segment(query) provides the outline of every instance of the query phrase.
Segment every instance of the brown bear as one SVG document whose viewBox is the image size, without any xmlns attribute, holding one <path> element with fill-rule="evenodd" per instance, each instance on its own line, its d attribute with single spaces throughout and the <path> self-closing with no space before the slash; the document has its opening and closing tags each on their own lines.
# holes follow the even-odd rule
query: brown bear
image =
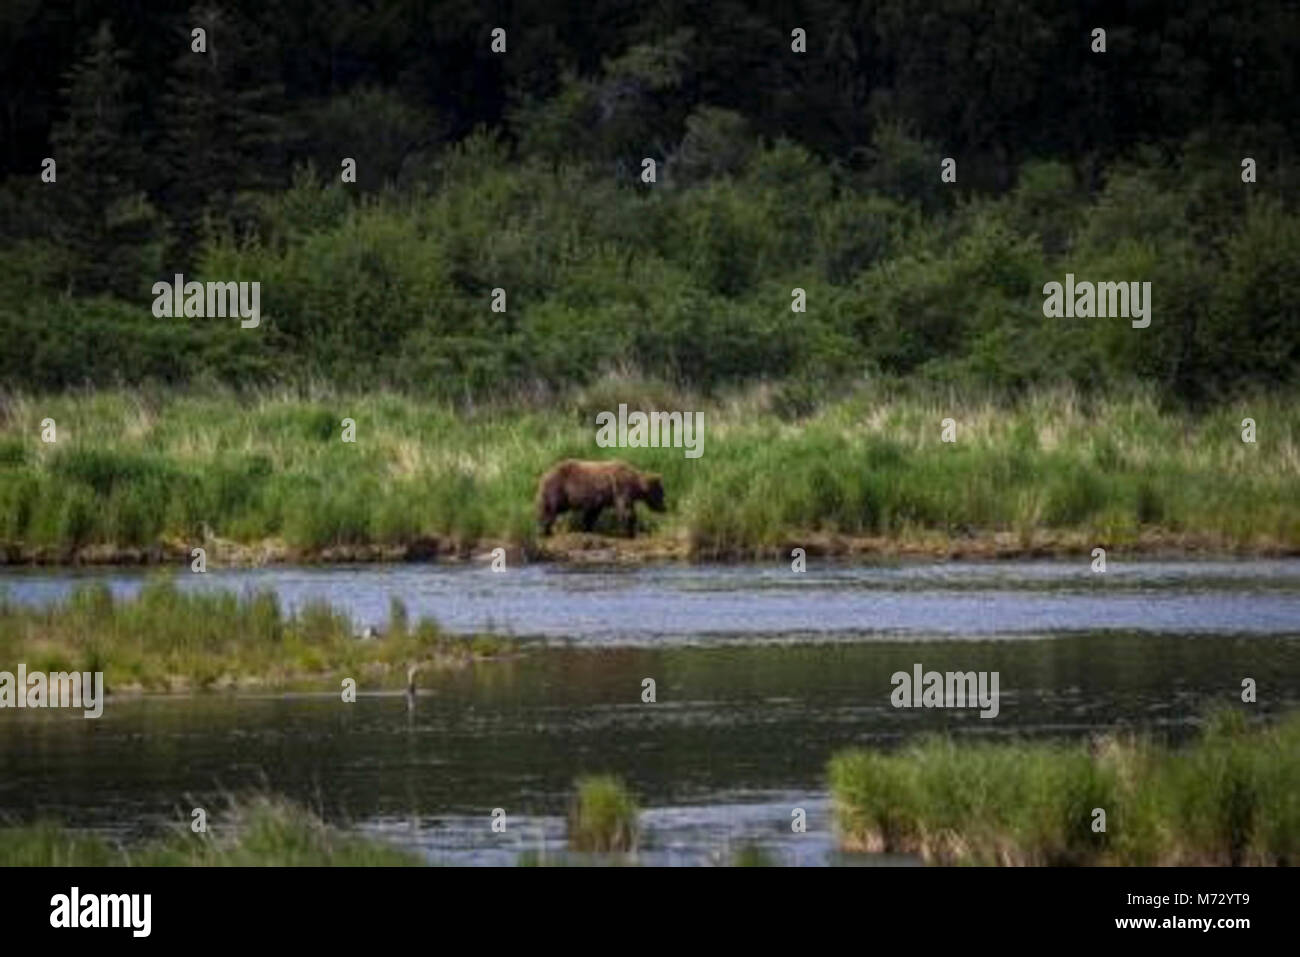
<svg viewBox="0 0 1300 957">
<path fill-rule="evenodd" d="M 665 512 L 663 485 L 659 475 L 641 472 L 620 461 L 585 461 L 569 459 L 558 463 L 540 479 L 537 497 L 537 512 L 543 535 L 549 535 L 558 515 L 566 511 L 581 512 L 583 529 L 591 532 L 603 508 L 613 506 L 629 537 L 635 536 L 636 526 L 635 501 L 644 501 L 654 511 Z"/>
</svg>

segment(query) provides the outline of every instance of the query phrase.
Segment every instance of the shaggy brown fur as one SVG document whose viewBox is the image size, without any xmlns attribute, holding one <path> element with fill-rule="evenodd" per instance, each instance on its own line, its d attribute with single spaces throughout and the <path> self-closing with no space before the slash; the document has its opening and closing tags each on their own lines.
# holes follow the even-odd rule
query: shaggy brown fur
<svg viewBox="0 0 1300 957">
<path fill-rule="evenodd" d="M 636 529 L 635 501 L 644 501 L 653 511 L 665 511 L 663 486 L 659 475 L 641 472 L 620 461 L 583 461 L 570 459 L 560 462 L 544 475 L 539 482 L 537 498 L 537 512 L 543 535 L 549 535 L 558 515 L 567 511 L 581 513 L 583 527 L 587 532 L 593 528 L 602 510 L 611 506 L 615 508 L 620 522 L 629 536 L 634 536 Z"/>
</svg>

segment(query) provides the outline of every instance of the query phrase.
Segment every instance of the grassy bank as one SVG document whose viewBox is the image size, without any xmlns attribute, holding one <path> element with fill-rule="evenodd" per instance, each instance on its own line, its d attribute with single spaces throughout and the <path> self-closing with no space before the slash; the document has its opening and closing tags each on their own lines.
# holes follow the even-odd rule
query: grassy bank
<svg viewBox="0 0 1300 957">
<path fill-rule="evenodd" d="M 0 866 L 418 866 L 426 863 L 420 856 L 325 823 L 315 812 L 276 794 L 229 797 L 227 807 L 210 822 L 208 832 L 193 833 L 189 818 L 175 824 L 159 837 L 124 844 L 68 828 L 50 818 L 19 826 L 7 826 L 0 820 Z M 576 782 L 570 824 L 570 849 L 609 854 L 636 851 L 637 805 L 621 782 L 609 776 L 587 776 Z M 562 852 L 547 857 L 533 850 L 521 853 L 518 863 L 523 866 L 561 866 L 572 862 Z M 635 863 L 634 859 L 617 858 L 619 864 Z"/>
<path fill-rule="evenodd" d="M 414 866 L 424 863 L 419 857 L 382 843 L 346 833 L 323 822 L 314 812 L 280 798 L 261 796 L 233 801 L 229 810 L 204 833 L 193 833 L 187 820 L 162 837 L 136 845 L 122 846 L 98 836 L 77 833 L 48 820 L 21 827 L 0 828 L 0 866 Z"/>
<path fill-rule="evenodd" d="M 1225 405 L 1203 415 L 1165 411 L 1144 395 L 1085 400 L 1070 392 L 1041 393 L 1010 406 L 990 400 L 897 395 L 880 386 L 826 402 L 798 387 L 769 387 L 710 401 L 641 382 L 610 380 L 558 404 L 485 407 L 468 410 L 381 393 L 308 399 L 269 393 L 250 398 L 118 392 L 8 399 L 0 417 L 0 552 L 7 561 L 188 560 L 191 547 L 203 545 L 217 561 L 430 557 L 502 544 L 539 556 L 566 557 L 566 539 L 537 540 L 532 504 L 538 475 L 562 457 L 618 457 L 663 474 L 670 511 L 647 518 L 652 554 L 700 558 L 773 554 L 797 545 L 824 550 L 963 552 L 1026 550 L 1089 551 L 1092 547 L 1296 551 L 1300 541 L 1300 404 L 1283 395 Z M 624 402 L 632 407 L 704 411 L 703 455 L 689 460 L 680 449 L 598 449 L 594 414 Z M 1258 442 L 1242 442 L 1242 419 L 1257 422 Z M 955 420 L 955 443 L 941 441 L 942 420 Z M 57 441 L 40 440 L 45 419 L 54 419 Z M 355 443 L 342 441 L 343 419 L 355 421 Z"/>
<path fill-rule="evenodd" d="M 1175 751 L 1138 739 L 1112 737 L 1088 744 L 1009 743 L 991 744 L 929 739 L 893 754 L 854 750 L 835 755 L 830 766 L 831 789 L 842 843 L 847 849 L 918 854 L 931 863 L 991 864 L 1168 865 L 1296 865 L 1300 853 L 1300 714 L 1267 729 L 1248 729 L 1237 711 L 1214 715 L 1198 742 Z M 1095 808 L 1105 810 L 1105 832 L 1093 831 Z"/>
<path fill-rule="evenodd" d="M 405 681 L 409 665 L 426 668 L 453 667 L 514 650 L 513 641 L 498 636 L 460 637 L 443 634 L 431 620 L 409 625 L 401 602 L 394 601 L 387 633 L 360 641 L 350 617 L 324 603 L 309 603 L 293 612 L 285 612 L 272 592 L 237 595 L 231 591 L 183 592 L 167 579 L 148 582 L 134 599 L 117 600 L 103 583 L 82 586 L 65 601 L 36 609 L 0 600 L 0 669 L 13 670 L 22 661 L 30 672 L 102 671 L 110 691 L 178 691 L 240 686 L 274 686 L 329 677 L 354 677 L 359 687 Z"/>
</svg>

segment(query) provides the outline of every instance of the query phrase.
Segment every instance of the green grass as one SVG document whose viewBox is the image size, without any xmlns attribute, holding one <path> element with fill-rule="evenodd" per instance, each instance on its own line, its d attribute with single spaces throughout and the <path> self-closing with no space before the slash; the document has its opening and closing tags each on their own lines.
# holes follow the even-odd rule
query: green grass
<svg viewBox="0 0 1300 957">
<path fill-rule="evenodd" d="M 513 640 L 502 636 L 454 636 L 442 632 L 433 621 L 423 620 L 412 628 L 400 600 L 393 599 L 393 618 L 382 637 L 361 641 L 349 616 L 322 602 L 307 603 L 292 613 L 283 611 L 274 592 L 182 591 L 168 578 L 149 580 L 133 598 L 117 600 L 103 582 L 79 586 L 66 600 L 41 607 L 30 607 L 0 600 L 0 667 L 12 671 L 17 662 L 25 663 L 30 672 L 104 671 L 106 687 L 113 690 L 197 690 L 243 683 L 272 686 L 333 676 L 355 678 L 359 686 L 405 678 L 408 664 L 442 668 L 518 650 Z"/>
<path fill-rule="evenodd" d="M 762 388 L 706 401 L 653 383 L 606 379 L 584 392 L 540 409 L 524 402 L 466 411 L 391 394 L 250 397 L 113 392 L 10 399 L 0 415 L 0 555 L 67 562 L 76 548 L 137 549 L 166 545 L 174 557 L 206 544 L 218 562 L 223 548 L 272 546 L 300 560 L 351 547 L 470 549 L 485 543 L 515 544 L 535 552 L 534 493 L 539 475 L 562 457 L 619 457 L 664 475 L 669 511 L 660 516 L 641 511 L 651 538 L 698 558 L 771 554 L 825 535 L 935 546 L 1001 537 L 1034 547 L 1127 547 L 1146 541 L 1187 547 L 1257 550 L 1300 548 L 1300 403 L 1282 395 L 1225 405 L 1203 415 L 1166 411 L 1144 394 L 1087 400 L 1067 391 L 1032 395 L 1015 404 L 870 387 L 791 415 L 783 388 Z M 703 457 L 687 460 L 679 449 L 599 449 L 595 444 L 594 412 L 620 403 L 705 413 Z M 1240 421 L 1248 415 L 1258 423 L 1258 443 L 1242 443 Z M 57 443 L 42 443 L 40 422 L 57 421 Z M 940 422 L 955 419 L 957 442 L 942 443 Z M 356 443 L 341 441 L 343 418 L 356 421 Z"/>
<path fill-rule="evenodd" d="M 423 864 L 422 858 L 385 844 L 357 836 L 326 824 L 314 812 L 281 798 L 265 795 L 233 801 L 227 813 L 204 833 L 192 833 L 188 821 L 177 825 L 166 836 L 136 845 L 119 845 L 100 837 L 76 833 L 48 820 L 25 826 L 0 828 L 0 866 L 417 866 Z"/>
<path fill-rule="evenodd" d="M 1294 865 L 1300 862 L 1300 715 L 1292 715 L 1271 728 L 1247 728 L 1239 711 L 1212 715 L 1199 741 L 1175 750 L 1141 739 L 1110 736 L 1096 743 L 969 743 L 931 737 L 891 754 L 855 749 L 834 755 L 829 771 L 838 830 L 847 849 L 917 854 L 929 862 L 990 865 Z M 1093 831 L 1094 808 L 1105 810 L 1105 832 Z"/>
<path fill-rule="evenodd" d="M 568 838 L 570 850 L 589 852 L 635 852 L 639 832 L 637 803 L 621 779 L 608 775 L 590 775 L 578 779 L 575 784 L 576 794 L 569 813 Z"/>
<path fill-rule="evenodd" d="M 732 866 L 739 867 L 771 867 L 778 865 L 772 854 L 759 845 L 752 843 L 747 843 L 733 853 L 731 861 Z"/>
</svg>

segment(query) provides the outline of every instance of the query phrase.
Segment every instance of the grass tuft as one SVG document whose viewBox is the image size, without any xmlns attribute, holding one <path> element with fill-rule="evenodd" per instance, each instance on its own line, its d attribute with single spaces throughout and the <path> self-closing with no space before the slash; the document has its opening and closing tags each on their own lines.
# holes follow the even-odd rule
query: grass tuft
<svg viewBox="0 0 1300 957">
<path fill-rule="evenodd" d="M 575 785 L 576 795 L 570 810 L 568 839 L 570 848 L 577 851 L 598 852 L 635 852 L 639 832 L 637 803 L 621 779 L 608 775 L 593 775 L 579 778 Z"/>
<path fill-rule="evenodd" d="M 259 795 L 231 801 L 228 811 L 205 832 L 192 832 L 188 821 L 173 827 L 165 836 L 136 845 L 118 846 L 98 836 L 80 834 L 47 820 L 20 827 L 0 828 L 0 866 L 415 866 L 424 863 L 418 856 L 328 825 L 312 811 L 278 796 Z"/>
</svg>

